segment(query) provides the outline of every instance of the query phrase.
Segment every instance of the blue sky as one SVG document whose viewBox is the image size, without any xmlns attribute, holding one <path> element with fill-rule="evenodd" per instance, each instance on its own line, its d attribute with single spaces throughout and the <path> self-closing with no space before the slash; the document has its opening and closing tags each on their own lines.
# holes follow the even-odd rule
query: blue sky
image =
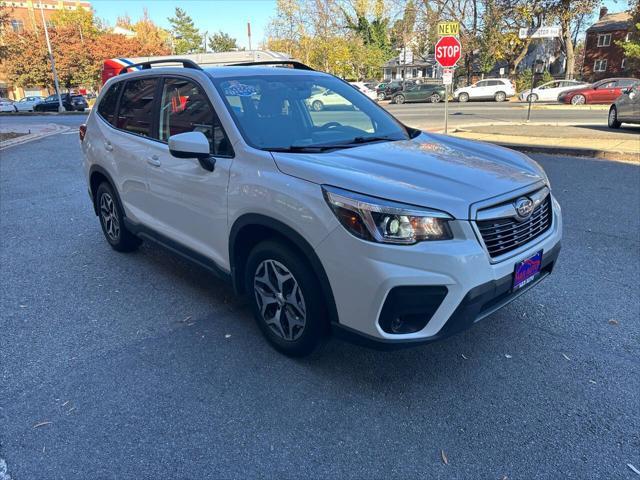
<svg viewBox="0 0 640 480">
<path fill-rule="evenodd" d="M 270 19 L 275 13 L 276 0 L 144 0 L 92 0 L 91 3 L 98 17 L 102 18 L 113 25 L 118 17 L 127 13 L 133 21 L 141 17 L 144 7 L 148 9 L 151 19 L 162 27 L 169 28 L 167 18 L 173 16 L 176 6 L 182 8 L 193 18 L 197 28 L 211 33 L 222 30 L 238 40 L 238 44 L 243 47 L 248 47 L 247 38 L 247 22 L 251 21 L 252 43 L 254 49 L 264 38 L 264 31 Z"/>
<path fill-rule="evenodd" d="M 106 20 L 113 25 L 119 15 L 129 14 L 133 21 L 142 16 L 143 8 L 147 8 L 153 21 L 165 28 L 169 27 L 167 18 L 173 15 L 176 6 L 183 8 L 194 20 L 197 27 L 202 31 L 215 32 L 222 30 L 238 40 L 238 44 L 243 47 L 248 48 L 246 26 L 247 22 L 251 21 L 252 35 L 252 45 L 255 49 L 264 38 L 265 29 L 270 19 L 275 13 L 276 1 L 272 0 L 122 0 L 93 0 L 92 4 L 97 16 Z M 626 10 L 628 6 L 627 0 L 607 0 L 603 2 L 611 12 Z"/>
</svg>

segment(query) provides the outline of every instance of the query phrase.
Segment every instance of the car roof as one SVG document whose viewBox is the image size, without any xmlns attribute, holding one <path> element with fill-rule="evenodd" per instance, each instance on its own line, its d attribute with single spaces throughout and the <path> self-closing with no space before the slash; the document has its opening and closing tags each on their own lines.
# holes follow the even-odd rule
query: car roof
<svg viewBox="0 0 640 480">
<path fill-rule="evenodd" d="M 209 67 L 202 69 L 215 78 L 232 78 L 258 76 L 276 75 L 307 76 L 311 75 L 318 76 L 331 76 L 325 73 L 312 70 L 306 70 L 283 67 L 257 66 L 221 66 L 217 67 Z"/>
</svg>

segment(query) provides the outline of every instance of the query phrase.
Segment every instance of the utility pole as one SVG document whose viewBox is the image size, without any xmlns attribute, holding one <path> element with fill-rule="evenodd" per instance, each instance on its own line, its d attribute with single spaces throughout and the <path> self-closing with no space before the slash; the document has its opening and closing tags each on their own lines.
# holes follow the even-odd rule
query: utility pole
<svg viewBox="0 0 640 480">
<path fill-rule="evenodd" d="M 44 14 L 43 5 L 41 1 L 40 8 L 44 31 L 49 55 L 51 63 L 54 82 L 56 92 L 58 99 L 58 111 L 63 113 L 64 109 L 61 97 L 60 92 L 58 77 L 55 65 L 55 62 L 48 33 L 48 29 L 45 18 Z"/>
</svg>

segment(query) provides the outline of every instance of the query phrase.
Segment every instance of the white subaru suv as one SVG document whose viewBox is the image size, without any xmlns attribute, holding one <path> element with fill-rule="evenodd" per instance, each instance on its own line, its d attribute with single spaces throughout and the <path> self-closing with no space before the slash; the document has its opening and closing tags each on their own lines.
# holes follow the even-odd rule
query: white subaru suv
<svg viewBox="0 0 640 480">
<path fill-rule="evenodd" d="M 461 331 L 493 313 L 548 276 L 556 263 L 561 241 L 561 211 L 542 168 L 525 155 L 499 147 L 415 130 L 404 125 L 373 101 L 342 80 L 292 61 L 203 68 L 187 60 L 179 61 L 183 66 L 153 67 L 148 63 L 138 65 L 140 71 L 120 74 L 107 82 L 80 133 L 89 195 L 107 241 L 118 252 L 134 251 L 144 239 L 154 241 L 219 274 L 250 300 L 258 324 L 268 341 L 278 350 L 293 357 L 308 354 L 331 332 L 374 346 L 395 347 L 430 342 Z M 320 88 L 340 95 L 351 108 L 309 110 L 308 99 Z"/>
<path fill-rule="evenodd" d="M 494 79 L 487 79 L 481 80 L 469 86 L 456 89 L 453 93 L 453 99 L 462 102 L 466 102 L 470 100 L 494 100 L 497 102 L 502 102 L 511 97 L 515 96 L 516 92 L 513 84 L 509 79 L 499 78 Z"/>
</svg>

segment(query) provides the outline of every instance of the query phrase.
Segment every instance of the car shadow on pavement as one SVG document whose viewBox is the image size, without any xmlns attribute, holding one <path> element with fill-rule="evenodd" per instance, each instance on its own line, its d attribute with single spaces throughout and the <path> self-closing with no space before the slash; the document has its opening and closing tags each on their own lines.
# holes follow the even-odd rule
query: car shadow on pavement
<svg viewBox="0 0 640 480">
<path fill-rule="evenodd" d="M 607 133 L 616 133 L 627 134 L 632 136 L 636 136 L 640 134 L 640 125 L 635 125 L 623 124 L 620 128 L 616 129 L 612 129 L 605 125 L 576 125 L 573 127 L 584 129 L 597 131 Z"/>
</svg>

